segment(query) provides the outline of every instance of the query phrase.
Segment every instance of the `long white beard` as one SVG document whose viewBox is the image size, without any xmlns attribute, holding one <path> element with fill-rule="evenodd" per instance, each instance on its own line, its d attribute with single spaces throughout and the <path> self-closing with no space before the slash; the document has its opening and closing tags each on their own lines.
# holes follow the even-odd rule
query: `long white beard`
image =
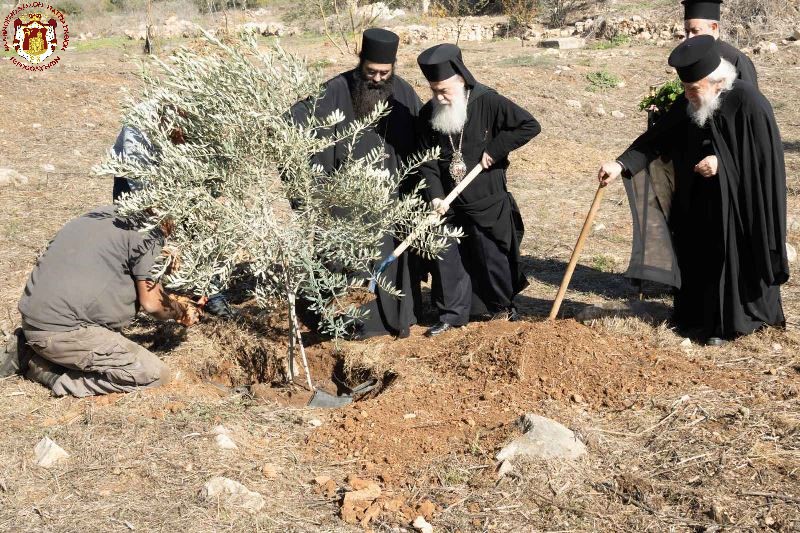
<svg viewBox="0 0 800 533">
<path fill-rule="evenodd" d="M 704 127 L 709 120 L 719 108 L 721 103 L 721 97 L 722 93 L 721 91 L 711 95 L 702 95 L 700 104 L 696 109 L 692 103 L 688 103 L 688 111 L 693 122 L 699 127 Z"/>
<path fill-rule="evenodd" d="M 432 100 L 433 106 L 431 125 L 434 130 L 447 134 L 455 134 L 461 132 L 467 120 L 467 101 L 465 92 L 460 92 L 452 101 L 449 105 L 440 104 L 435 98 Z"/>
</svg>

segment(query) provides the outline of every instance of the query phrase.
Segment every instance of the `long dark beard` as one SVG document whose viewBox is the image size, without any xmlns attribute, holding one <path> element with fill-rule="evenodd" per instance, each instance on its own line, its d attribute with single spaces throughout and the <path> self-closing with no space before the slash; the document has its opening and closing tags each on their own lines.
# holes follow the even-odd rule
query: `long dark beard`
<svg viewBox="0 0 800 533">
<path fill-rule="evenodd" d="M 356 119 L 360 119 L 370 114 L 378 103 L 387 101 L 392 94 L 393 90 L 393 80 L 394 72 L 385 80 L 377 82 L 365 78 L 360 67 L 355 70 L 355 83 L 351 93 L 353 107 Z"/>
</svg>

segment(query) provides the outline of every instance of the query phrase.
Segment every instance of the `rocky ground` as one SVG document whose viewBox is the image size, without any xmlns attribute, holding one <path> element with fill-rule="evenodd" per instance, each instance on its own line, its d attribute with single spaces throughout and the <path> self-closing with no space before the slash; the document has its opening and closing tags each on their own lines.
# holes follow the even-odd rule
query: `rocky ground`
<svg viewBox="0 0 800 533">
<path fill-rule="evenodd" d="M 588 304 L 624 304 L 637 296 L 623 273 L 630 248 L 630 215 L 621 185 L 609 190 L 567 296 L 561 321 L 543 322 L 596 187 L 594 176 L 599 162 L 615 156 L 645 125 L 637 104 L 650 85 L 666 81 L 665 59 L 674 42 L 632 41 L 609 47 L 590 40 L 582 50 L 543 49 L 510 40 L 464 44 L 464 58 L 478 77 L 533 112 L 544 128 L 541 136 L 514 154 L 508 181 L 527 222 L 522 254 L 531 284 L 521 296 L 522 323 L 484 322 L 433 340 L 423 338 L 421 325 L 405 340 L 378 339 L 336 347 L 307 335 L 313 376 L 333 393 L 335 377 L 351 385 L 373 376 L 382 382 L 382 390 L 344 409 L 329 411 L 306 409 L 307 391 L 258 385 L 246 396 L 231 387 L 270 379 L 274 362 L 285 354 L 285 317 L 266 315 L 243 304 L 244 316 L 236 323 L 209 321 L 192 330 L 142 321 L 130 333 L 161 356 L 176 370 L 176 382 L 160 390 L 85 400 L 51 398 L 43 388 L 15 377 L 0 381 L 0 530 L 330 531 L 411 529 L 420 516 L 436 530 L 716 531 L 720 529 L 793 531 L 800 527 L 798 476 L 800 449 L 798 287 L 793 279 L 782 290 L 789 323 L 786 331 L 765 331 L 717 349 L 688 344 L 663 324 L 671 302 L 664 289 L 648 285 L 633 318 L 600 318 L 585 326 L 570 318 Z M 115 139 L 125 97 L 136 94 L 140 42 L 101 41 L 97 47 L 76 46 L 55 70 L 28 74 L 3 62 L 0 95 L 7 104 L 0 120 L 0 168 L 16 171 L 15 184 L 0 188 L 0 327 L 9 332 L 19 322 L 14 307 L 37 255 L 63 222 L 111 198 L 111 182 L 88 171 Z M 800 85 L 800 48 L 787 41 L 773 53 L 753 55 L 763 91 L 773 104 L 784 141 L 789 181 L 789 243 L 800 245 L 800 115 L 794 105 L 795 88 Z M 586 445 L 586 454 L 575 460 L 514 459 L 502 469 L 496 453 L 522 433 L 516 422 L 530 412 L 561 422 Z M 284 38 L 283 45 L 307 55 L 332 74 L 353 64 L 322 38 L 301 35 Z M 404 45 L 398 69 L 426 99 L 428 95 L 414 59 L 426 43 Z M 70 455 L 48 469 L 37 465 L 33 448 L 47 436 Z M 614 85 L 593 84 L 598 71 L 617 78 Z M 187 40 L 167 42 L 163 53 Z"/>
</svg>

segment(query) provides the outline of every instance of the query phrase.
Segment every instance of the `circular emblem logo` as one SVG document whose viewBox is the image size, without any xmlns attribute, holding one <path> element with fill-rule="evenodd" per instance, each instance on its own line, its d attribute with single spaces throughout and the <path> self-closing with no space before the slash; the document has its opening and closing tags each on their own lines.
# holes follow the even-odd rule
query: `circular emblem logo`
<svg viewBox="0 0 800 533">
<path fill-rule="evenodd" d="M 65 51 L 69 43 L 69 30 L 63 13 L 55 7 L 39 2 L 30 2 L 20 4 L 13 9 L 4 20 L 2 34 L 6 51 L 14 50 L 17 55 L 10 58 L 11 62 L 26 70 L 44 70 L 54 67 L 60 60 L 59 51 Z"/>
</svg>

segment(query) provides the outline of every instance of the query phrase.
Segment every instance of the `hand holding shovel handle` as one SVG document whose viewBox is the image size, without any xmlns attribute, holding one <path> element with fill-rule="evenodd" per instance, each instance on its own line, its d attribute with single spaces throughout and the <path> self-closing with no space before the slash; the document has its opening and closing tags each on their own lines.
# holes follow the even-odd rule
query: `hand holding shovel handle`
<svg viewBox="0 0 800 533">
<path fill-rule="evenodd" d="M 593 201 L 574 249 L 571 256 L 569 263 L 549 315 L 548 320 L 552 320 L 556 318 L 577 263 L 582 248 L 587 237 L 591 230 L 591 225 L 599 209 L 606 185 L 606 182 L 602 182 L 598 188 Z"/>
<path fill-rule="evenodd" d="M 399 245 L 394 250 L 376 269 L 375 276 L 370 280 L 369 289 L 371 292 L 375 292 L 377 283 L 376 277 L 385 271 L 387 267 L 401 255 L 417 237 L 419 230 L 427 224 L 423 223 L 419 228 L 415 230 Z M 483 169 L 482 165 L 479 163 L 465 176 L 447 196 L 444 200 L 441 205 L 445 211 L 449 209 L 450 205 L 458 196 L 480 173 Z M 436 213 L 432 213 L 428 219 L 428 224 L 432 224 L 441 216 Z"/>
</svg>

